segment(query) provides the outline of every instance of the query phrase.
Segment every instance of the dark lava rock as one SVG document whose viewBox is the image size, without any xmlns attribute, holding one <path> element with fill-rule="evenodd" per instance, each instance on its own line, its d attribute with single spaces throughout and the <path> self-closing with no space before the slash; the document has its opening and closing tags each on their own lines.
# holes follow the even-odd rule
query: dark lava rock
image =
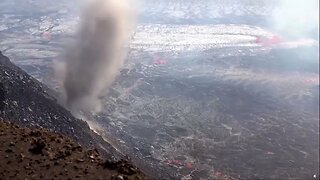
<svg viewBox="0 0 320 180">
<path fill-rule="evenodd" d="M 3 111 L 5 107 L 5 91 L 4 87 L 2 83 L 0 83 L 0 111 Z"/>
<path fill-rule="evenodd" d="M 106 160 L 105 162 L 101 164 L 103 167 L 103 168 L 107 168 L 108 169 L 113 170 L 117 168 L 117 164 L 115 164 L 111 161 L 110 160 Z"/>
<path fill-rule="evenodd" d="M 32 143 L 33 147 L 29 149 L 29 151 L 35 154 L 41 154 L 43 149 L 45 148 L 45 142 L 43 140 L 39 139 L 38 139 L 33 142 Z"/>
</svg>

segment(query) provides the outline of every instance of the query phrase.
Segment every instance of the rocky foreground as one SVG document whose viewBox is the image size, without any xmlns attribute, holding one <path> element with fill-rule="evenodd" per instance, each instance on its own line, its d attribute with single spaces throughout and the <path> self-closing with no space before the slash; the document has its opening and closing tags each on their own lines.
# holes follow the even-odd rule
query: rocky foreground
<svg viewBox="0 0 320 180">
<path fill-rule="evenodd" d="M 124 160 L 117 161 L 103 160 L 97 149 L 88 150 L 79 145 L 67 137 L 44 130 L 45 129 L 32 130 L 28 128 L 22 128 L 12 123 L 5 122 L 1 119 L 0 124 L 0 143 L 2 144 L 0 147 L 0 179 L 84 179 L 115 179 L 119 180 L 128 179 L 133 179 L 137 180 L 144 179 L 144 176 L 141 171 Z"/>
</svg>

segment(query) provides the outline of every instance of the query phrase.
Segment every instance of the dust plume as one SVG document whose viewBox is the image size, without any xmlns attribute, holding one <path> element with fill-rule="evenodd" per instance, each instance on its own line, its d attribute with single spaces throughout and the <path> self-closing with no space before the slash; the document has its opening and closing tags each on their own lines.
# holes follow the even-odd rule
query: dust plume
<svg viewBox="0 0 320 180">
<path fill-rule="evenodd" d="M 66 106 L 72 111 L 79 110 L 88 110 L 97 112 L 101 110 L 101 102 L 99 99 L 103 96 L 114 81 L 120 69 L 124 63 L 126 52 L 127 43 L 129 39 L 134 22 L 134 14 L 130 6 L 126 0 L 91 0 L 85 7 L 81 17 L 80 26 L 72 43 L 68 44 L 63 60 L 56 69 L 61 81 L 64 90 Z"/>
<path fill-rule="evenodd" d="M 289 38 L 299 38 L 314 37 L 318 36 L 319 24 L 319 0 L 277 0 L 272 16 L 272 25 L 274 29 L 283 35 L 287 36 Z"/>
</svg>

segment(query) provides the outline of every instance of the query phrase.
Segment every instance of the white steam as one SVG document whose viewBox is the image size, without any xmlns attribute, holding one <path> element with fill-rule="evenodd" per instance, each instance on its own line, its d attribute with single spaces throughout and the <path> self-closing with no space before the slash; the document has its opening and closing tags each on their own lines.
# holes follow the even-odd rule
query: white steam
<svg viewBox="0 0 320 180">
<path fill-rule="evenodd" d="M 120 69 L 124 63 L 126 52 L 126 45 L 129 39 L 133 25 L 133 13 L 129 5 L 126 0 L 91 0 L 86 6 L 82 15 L 80 27 L 76 33 L 74 42 L 70 44 L 66 50 L 63 63 L 59 65 L 57 73 L 61 78 L 61 83 L 65 92 L 65 104 L 73 111 L 82 109 L 96 111 L 101 111 L 101 101 L 98 99 L 105 94 L 107 89 L 111 86 Z"/>
<path fill-rule="evenodd" d="M 274 28 L 279 32 L 288 37 L 296 38 L 299 37 L 305 37 L 313 33 L 317 33 L 319 29 L 319 0 L 276 0 L 276 7 L 274 10 L 272 19 Z"/>
</svg>

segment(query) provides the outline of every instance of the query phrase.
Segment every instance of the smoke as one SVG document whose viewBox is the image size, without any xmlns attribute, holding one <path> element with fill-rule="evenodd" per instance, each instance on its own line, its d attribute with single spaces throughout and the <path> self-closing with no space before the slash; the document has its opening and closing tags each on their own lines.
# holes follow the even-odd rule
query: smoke
<svg viewBox="0 0 320 180">
<path fill-rule="evenodd" d="M 111 86 L 124 63 L 126 52 L 126 47 L 134 22 L 133 16 L 134 14 L 130 6 L 126 0 L 91 0 L 85 7 L 81 17 L 80 27 L 78 30 L 72 43 L 68 45 L 62 62 L 56 67 L 59 78 L 64 90 L 66 106 L 73 111 L 83 109 L 97 112 L 101 110 L 101 103 L 100 98 L 106 93 L 107 89 Z"/>
<path fill-rule="evenodd" d="M 319 22 L 319 0 L 277 0 L 272 16 L 272 24 L 275 30 L 289 38 L 303 38 L 313 36 L 311 37 L 317 36 L 318 38 Z"/>
</svg>

